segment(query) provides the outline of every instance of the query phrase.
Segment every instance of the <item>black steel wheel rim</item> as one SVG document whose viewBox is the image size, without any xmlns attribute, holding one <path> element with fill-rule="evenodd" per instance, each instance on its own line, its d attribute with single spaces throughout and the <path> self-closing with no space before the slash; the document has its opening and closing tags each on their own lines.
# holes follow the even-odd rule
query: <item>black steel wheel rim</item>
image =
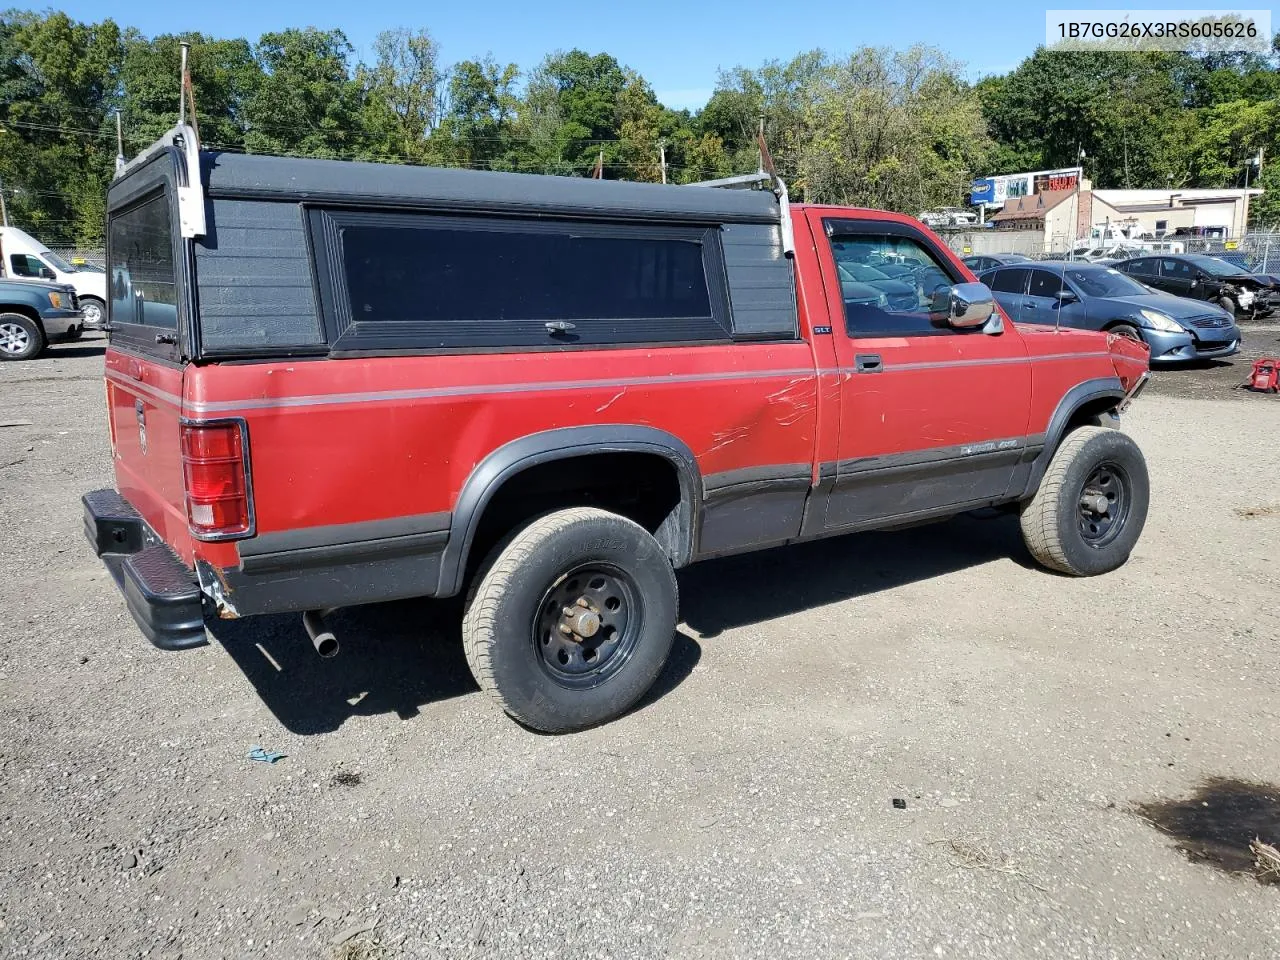
<svg viewBox="0 0 1280 960">
<path fill-rule="evenodd" d="M 601 685 L 622 669 L 635 651 L 643 625 L 643 610 L 640 590 L 629 573 L 611 564 L 587 563 L 576 567 L 558 577 L 544 593 L 535 614 L 532 637 L 535 654 L 545 672 L 559 685 L 573 689 L 587 689 Z"/>
<path fill-rule="evenodd" d="M 1104 461 L 1096 466 L 1082 486 L 1078 500 L 1077 517 L 1078 528 L 1082 539 L 1089 546 L 1100 549 L 1111 543 L 1120 535 L 1127 521 L 1131 503 L 1129 478 L 1119 465 L 1109 461 Z"/>
</svg>

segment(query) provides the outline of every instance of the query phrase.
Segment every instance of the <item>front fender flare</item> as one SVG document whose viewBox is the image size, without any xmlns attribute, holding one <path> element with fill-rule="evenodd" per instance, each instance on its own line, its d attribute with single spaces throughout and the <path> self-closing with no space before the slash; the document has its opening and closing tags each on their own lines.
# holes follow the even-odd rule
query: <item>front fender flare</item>
<svg viewBox="0 0 1280 960">
<path fill-rule="evenodd" d="M 1102 400 L 1112 401 L 1114 407 L 1118 407 L 1125 398 L 1125 390 L 1119 378 L 1114 376 L 1090 379 L 1077 384 L 1065 393 L 1052 414 L 1046 429 L 1043 448 L 1033 462 L 1024 488 L 1019 499 L 1025 499 L 1034 495 L 1052 458 L 1065 435 L 1072 418 L 1086 405 Z"/>
</svg>

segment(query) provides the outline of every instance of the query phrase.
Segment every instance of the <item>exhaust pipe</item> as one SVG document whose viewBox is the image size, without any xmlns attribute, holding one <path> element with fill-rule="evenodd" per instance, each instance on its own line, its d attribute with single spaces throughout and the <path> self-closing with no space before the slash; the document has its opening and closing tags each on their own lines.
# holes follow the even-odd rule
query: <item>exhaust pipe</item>
<svg viewBox="0 0 1280 960">
<path fill-rule="evenodd" d="M 333 612 L 332 608 L 324 610 L 309 610 L 302 613 L 303 624 L 318 655 L 323 658 L 333 658 L 339 651 L 339 643 L 335 633 L 325 627 L 322 618 Z"/>
</svg>

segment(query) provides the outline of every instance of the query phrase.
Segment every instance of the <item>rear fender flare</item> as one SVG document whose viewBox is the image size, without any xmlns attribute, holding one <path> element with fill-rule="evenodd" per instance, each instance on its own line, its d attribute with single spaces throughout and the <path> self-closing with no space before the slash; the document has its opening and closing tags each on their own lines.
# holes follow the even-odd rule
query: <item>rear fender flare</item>
<svg viewBox="0 0 1280 960">
<path fill-rule="evenodd" d="M 1117 408 L 1124 399 L 1125 391 L 1119 377 L 1101 377 L 1084 381 L 1069 389 L 1059 402 L 1049 421 L 1042 450 L 1032 463 L 1030 473 L 1020 499 L 1025 499 L 1034 495 L 1051 460 L 1065 436 L 1072 418 L 1086 405 L 1102 400 L 1112 401 L 1111 409 Z"/>
<path fill-rule="evenodd" d="M 642 425 L 608 424 L 555 429 L 521 437 L 492 451 L 471 471 L 460 492 L 452 512 L 448 543 L 442 557 L 437 596 L 446 597 L 460 593 L 474 537 L 487 505 L 504 483 L 527 468 L 555 460 L 598 453 L 638 452 L 655 454 L 669 461 L 676 470 L 681 492 L 675 547 L 670 558 L 675 567 L 684 566 L 696 555 L 696 538 L 701 510 L 701 478 L 695 455 L 685 442 L 665 431 Z"/>
</svg>

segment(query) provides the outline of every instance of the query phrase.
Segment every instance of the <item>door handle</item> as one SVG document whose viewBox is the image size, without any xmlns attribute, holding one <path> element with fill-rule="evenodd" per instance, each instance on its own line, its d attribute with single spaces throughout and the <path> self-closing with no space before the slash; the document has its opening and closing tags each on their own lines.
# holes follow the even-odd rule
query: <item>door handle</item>
<svg viewBox="0 0 1280 960">
<path fill-rule="evenodd" d="M 865 372 L 876 373 L 884 371 L 880 355 L 870 354 L 859 354 L 855 356 L 855 367 L 857 372 Z"/>
</svg>

